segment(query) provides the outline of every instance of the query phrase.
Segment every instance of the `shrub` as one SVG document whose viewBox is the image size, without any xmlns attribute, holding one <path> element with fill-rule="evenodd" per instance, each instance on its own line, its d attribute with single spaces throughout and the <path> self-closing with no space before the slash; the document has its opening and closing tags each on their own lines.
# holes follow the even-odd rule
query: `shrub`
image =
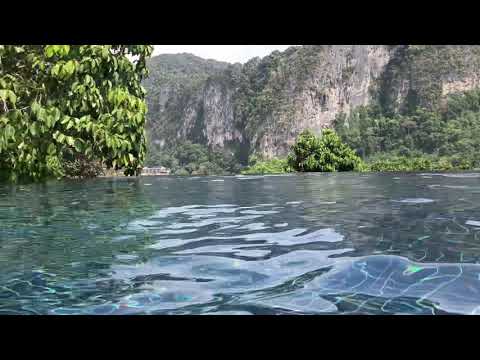
<svg viewBox="0 0 480 360">
<path fill-rule="evenodd" d="M 264 161 L 260 161 L 257 157 L 251 157 L 252 162 L 251 162 L 249 167 L 240 173 L 247 175 L 260 174 L 279 174 L 291 172 L 292 170 L 288 164 L 287 159 L 273 159 Z"/>
<path fill-rule="evenodd" d="M 292 147 L 292 150 L 288 157 L 288 165 L 297 171 L 306 172 L 326 172 L 363 170 L 364 166 L 362 160 L 355 153 L 352 149 L 342 142 L 336 133 L 330 129 L 324 129 L 320 138 L 308 130 L 301 133 L 296 142 Z"/>
</svg>

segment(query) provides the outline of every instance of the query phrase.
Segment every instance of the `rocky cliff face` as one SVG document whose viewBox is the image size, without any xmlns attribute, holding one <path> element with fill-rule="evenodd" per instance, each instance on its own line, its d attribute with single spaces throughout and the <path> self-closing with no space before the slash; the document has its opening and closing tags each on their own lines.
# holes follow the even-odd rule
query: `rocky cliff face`
<svg viewBox="0 0 480 360">
<path fill-rule="evenodd" d="M 145 83 L 148 93 L 149 116 L 148 129 L 152 141 L 171 147 L 176 141 L 189 140 L 207 145 L 212 148 L 235 152 L 244 162 L 249 154 L 256 153 L 268 158 L 285 155 L 298 134 L 307 128 L 317 132 L 331 125 L 336 116 L 342 113 L 347 114 L 358 106 L 377 104 L 386 112 L 405 112 L 418 106 L 431 107 L 441 106 L 443 98 L 449 93 L 467 90 L 477 87 L 480 81 L 480 46 L 334 45 L 325 46 L 309 46 L 293 47 L 282 53 L 276 52 L 262 59 L 255 58 L 243 65 L 235 65 L 197 58 L 191 55 L 165 55 L 154 58 L 150 61 L 151 78 Z"/>
<path fill-rule="evenodd" d="M 325 46 L 308 49 L 313 52 L 311 62 L 305 69 L 305 74 L 298 72 L 302 67 L 293 72 L 285 74 L 285 87 L 280 90 L 279 95 L 287 105 L 286 108 L 275 108 L 266 118 L 267 125 L 264 132 L 253 135 L 255 147 L 260 153 L 270 157 L 286 153 L 296 137 L 301 131 L 307 128 L 319 133 L 323 127 L 328 127 L 340 112 L 348 113 L 355 107 L 369 104 L 372 100 L 373 93 L 369 91 L 383 72 L 391 56 L 391 51 L 383 46 Z M 291 54 L 285 63 L 298 61 L 299 57 L 306 56 L 299 51 Z"/>
</svg>

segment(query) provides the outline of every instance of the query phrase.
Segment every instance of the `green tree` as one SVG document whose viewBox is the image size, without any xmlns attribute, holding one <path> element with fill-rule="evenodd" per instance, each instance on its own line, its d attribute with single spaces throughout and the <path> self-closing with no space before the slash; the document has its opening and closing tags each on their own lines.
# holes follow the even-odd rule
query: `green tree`
<svg viewBox="0 0 480 360">
<path fill-rule="evenodd" d="M 48 177 L 81 176 L 95 175 L 93 169 L 102 167 L 124 169 L 126 175 L 135 175 L 143 164 L 145 153 L 145 140 L 144 129 L 146 112 L 145 91 L 139 83 L 147 75 L 146 60 L 154 48 L 148 45 L 28 45 L 20 46 L 0 45 L 0 175 L 13 181 L 19 179 L 40 180 Z"/>
<path fill-rule="evenodd" d="M 323 172 L 346 171 L 361 170 L 363 166 L 362 160 L 358 157 L 352 149 L 343 143 L 335 132 L 330 129 L 324 129 L 320 138 L 316 136 L 309 130 L 302 132 L 292 147 L 292 150 L 288 157 L 288 165 L 297 171 L 306 172 Z"/>
</svg>

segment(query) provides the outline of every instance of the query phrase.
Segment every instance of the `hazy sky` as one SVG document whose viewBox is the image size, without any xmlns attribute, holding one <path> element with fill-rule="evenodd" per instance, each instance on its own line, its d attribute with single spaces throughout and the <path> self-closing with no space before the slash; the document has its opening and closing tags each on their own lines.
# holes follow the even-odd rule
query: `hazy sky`
<svg viewBox="0 0 480 360">
<path fill-rule="evenodd" d="M 200 57 L 208 59 L 212 59 L 234 63 L 237 62 L 243 63 L 256 56 L 261 57 L 265 56 L 276 50 L 283 51 L 292 45 L 154 45 L 154 55 L 157 55 L 167 53 L 191 53 Z"/>
</svg>

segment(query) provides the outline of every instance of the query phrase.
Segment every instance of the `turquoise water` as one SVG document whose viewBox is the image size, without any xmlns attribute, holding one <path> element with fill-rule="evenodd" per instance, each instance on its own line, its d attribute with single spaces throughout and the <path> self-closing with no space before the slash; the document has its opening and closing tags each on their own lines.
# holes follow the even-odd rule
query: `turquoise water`
<svg viewBox="0 0 480 360">
<path fill-rule="evenodd" d="M 135 179 L 98 179 L 86 181 L 68 181 L 29 185 L 0 185 L 0 314 L 448 314 L 475 314 L 480 312 L 480 173 L 439 174 L 361 174 L 345 173 L 277 176 L 197 177 L 146 177 Z"/>
</svg>

